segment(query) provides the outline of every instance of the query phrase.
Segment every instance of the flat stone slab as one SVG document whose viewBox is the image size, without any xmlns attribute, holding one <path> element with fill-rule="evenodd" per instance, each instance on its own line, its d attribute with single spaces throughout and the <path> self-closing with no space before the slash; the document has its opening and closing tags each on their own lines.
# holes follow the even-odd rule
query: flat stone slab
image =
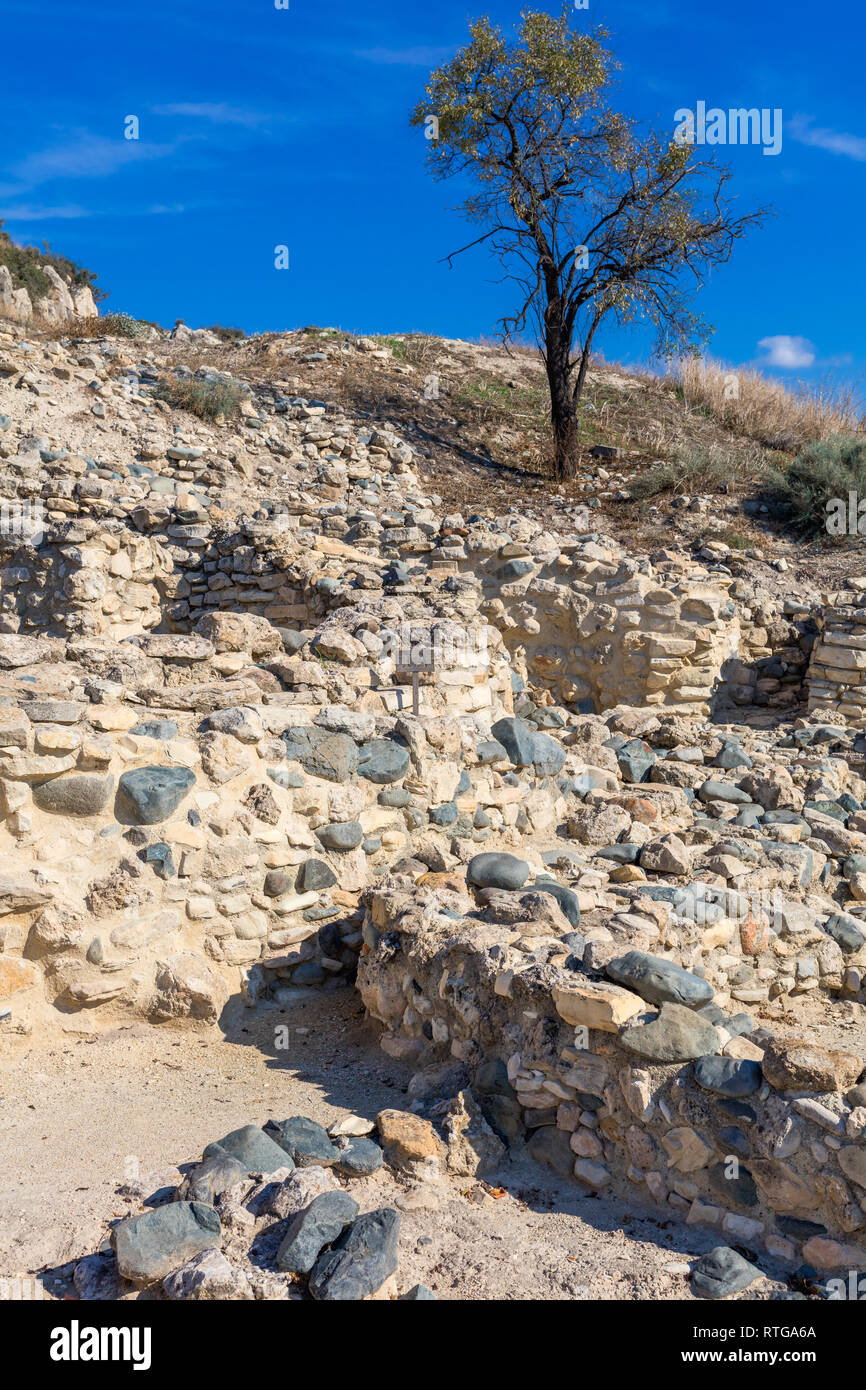
<svg viewBox="0 0 866 1390">
<path fill-rule="evenodd" d="M 593 1028 L 612 1033 L 618 1033 L 623 1024 L 644 1010 L 643 1001 L 635 994 L 617 985 L 602 981 L 596 982 L 577 978 L 566 987 L 554 985 L 551 992 L 558 1014 L 570 1025 Z"/>
<path fill-rule="evenodd" d="M 103 810 L 108 801 L 114 786 L 114 779 L 112 775 L 103 776 L 95 773 L 71 773 L 33 787 L 33 802 L 40 809 L 50 813 L 68 816 L 88 816 L 97 814 Z"/>
<path fill-rule="evenodd" d="M 27 880 L 3 874 L 0 878 L 0 915 L 29 910 L 30 908 L 42 906 L 52 901 L 53 893 L 28 882 Z"/>
<path fill-rule="evenodd" d="M 86 706 L 78 702 L 59 700 L 33 700 L 27 702 L 23 707 L 24 711 L 32 722 L 41 722 L 63 724 L 72 724 L 78 722 L 81 718 Z"/>
<path fill-rule="evenodd" d="M 178 726 L 175 721 L 164 719 L 143 720 L 133 725 L 129 732 L 134 735 L 147 737 L 166 742 L 176 737 L 178 733 Z"/>
</svg>

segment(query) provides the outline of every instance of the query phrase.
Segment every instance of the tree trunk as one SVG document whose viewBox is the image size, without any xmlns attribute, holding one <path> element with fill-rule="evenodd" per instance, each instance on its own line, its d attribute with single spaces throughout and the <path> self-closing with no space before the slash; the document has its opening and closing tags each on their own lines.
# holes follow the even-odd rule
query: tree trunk
<svg viewBox="0 0 866 1390">
<path fill-rule="evenodd" d="M 578 421 L 577 410 L 570 383 L 569 343 L 561 325 L 548 323 L 546 337 L 546 366 L 551 406 L 551 417 L 554 447 L 554 471 L 556 479 L 564 481 L 576 478 L 578 470 Z"/>
</svg>

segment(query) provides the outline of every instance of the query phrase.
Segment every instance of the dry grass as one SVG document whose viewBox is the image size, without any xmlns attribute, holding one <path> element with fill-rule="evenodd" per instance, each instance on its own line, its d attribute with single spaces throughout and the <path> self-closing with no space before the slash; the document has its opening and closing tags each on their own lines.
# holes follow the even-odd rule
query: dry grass
<svg viewBox="0 0 866 1390">
<path fill-rule="evenodd" d="M 94 340 L 109 337 L 118 337 L 131 340 L 142 340 L 150 338 L 149 330 L 157 326 L 144 321 L 138 320 L 125 313 L 107 313 L 109 314 L 84 317 L 73 316 L 58 322 L 42 325 L 39 336 L 47 340 L 73 339 L 78 340 Z"/>
<path fill-rule="evenodd" d="M 760 485 L 778 457 L 764 452 L 759 446 L 754 445 L 737 453 L 720 446 L 686 449 L 674 460 L 657 463 L 637 474 L 630 482 L 628 490 L 633 500 L 644 501 L 664 493 L 677 495 L 714 494 L 731 494 Z"/>
<path fill-rule="evenodd" d="M 97 315 L 86 318 L 75 317 L 48 323 L 38 322 L 34 332 L 33 324 L 29 325 L 35 336 L 45 341 L 56 341 L 73 338 L 80 339 L 93 339 L 99 336 L 97 328 L 101 321 Z"/>
<path fill-rule="evenodd" d="M 389 348 L 395 360 L 419 368 L 428 368 L 434 364 L 441 349 L 440 341 L 426 334 L 387 335 L 377 335 L 374 340 L 383 348 Z"/>
<path fill-rule="evenodd" d="M 709 359 L 688 358 L 678 362 L 672 373 L 677 391 L 688 406 L 705 411 L 720 424 L 737 434 L 754 440 L 768 447 L 793 452 L 804 444 L 842 434 L 854 434 L 866 431 L 866 417 L 852 387 L 836 388 L 830 380 L 814 388 L 801 383 L 792 388 L 751 368 L 737 368 Z"/>
</svg>

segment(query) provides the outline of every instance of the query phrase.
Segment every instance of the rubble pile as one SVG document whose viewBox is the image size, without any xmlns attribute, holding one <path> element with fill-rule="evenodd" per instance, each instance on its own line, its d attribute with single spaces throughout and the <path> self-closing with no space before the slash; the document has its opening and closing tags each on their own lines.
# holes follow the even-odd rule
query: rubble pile
<svg viewBox="0 0 866 1390">
<path fill-rule="evenodd" d="M 293 1301 L 436 1300 L 425 1285 L 398 1285 L 400 1214 L 394 1207 L 369 1205 L 383 1195 L 402 1193 L 385 1164 L 383 1150 L 369 1135 L 376 1129 L 387 1138 L 395 1112 L 382 1111 L 375 1122 L 351 1115 L 328 1131 L 306 1116 L 242 1127 L 207 1145 L 200 1161 L 161 1176 L 169 1178 L 157 1194 L 149 1194 L 141 1181 L 127 1181 L 118 1193 L 131 1206 L 145 1205 L 141 1212 L 117 1220 L 101 1248 L 76 1263 L 73 1278 L 76 1295 L 87 1302 L 140 1296 L 178 1301 Z"/>
</svg>

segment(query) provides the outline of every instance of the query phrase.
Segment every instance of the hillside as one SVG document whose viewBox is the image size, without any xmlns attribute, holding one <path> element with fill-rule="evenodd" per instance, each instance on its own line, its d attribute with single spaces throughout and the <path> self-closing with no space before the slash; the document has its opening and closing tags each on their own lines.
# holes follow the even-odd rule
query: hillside
<svg viewBox="0 0 866 1390">
<path fill-rule="evenodd" d="M 808 581 L 829 585 L 845 574 L 858 541 L 805 537 L 792 529 L 770 483 L 809 441 L 863 433 L 863 422 L 852 399 L 788 389 L 749 369 L 738 371 L 712 362 L 705 372 L 689 363 L 667 377 L 599 362 L 589 373 L 584 410 L 584 460 L 574 484 L 555 483 L 550 470 L 546 380 L 540 355 L 534 350 L 413 335 L 355 337 L 336 329 L 313 328 L 228 341 L 210 331 L 181 329 L 178 337 L 142 323 L 158 371 L 209 369 L 265 385 L 274 384 L 336 402 L 358 419 L 391 423 L 413 446 L 424 474 L 449 510 L 506 510 L 526 504 L 543 521 L 562 526 L 578 508 L 589 508 L 591 523 L 642 549 L 655 548 L 660 521 L 678 545 L 697 546 L 706 538 L 726 548 L 726 557 L 746 566 L 784 557 Z M 721 400 L 723 385 L 733 372 L 742 384 L 742 402 Z M 117 345 L 123 355 L 127 321 Z M 89 332 L 103 331 L 95 320 Z"/>
</svg>

